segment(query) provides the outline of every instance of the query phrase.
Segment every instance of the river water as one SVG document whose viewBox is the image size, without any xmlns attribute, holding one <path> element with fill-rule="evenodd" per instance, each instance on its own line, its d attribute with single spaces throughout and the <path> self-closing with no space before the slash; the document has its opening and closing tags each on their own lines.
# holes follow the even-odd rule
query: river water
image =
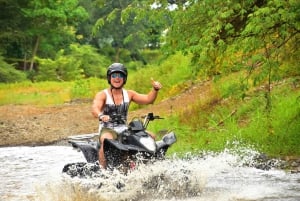
<svg viewBox="0 0 300 201">
<path fill-rule="evenodd" d="M 31 147 L 21 146 L 19 147 L 6 147 L 0 148 L 0 161 L 1 165 L 0 172 L 0 200 L 11 201 L 27 200 L 50 201 L 75 201 L 85 200 L 116 201 L 120 200 L 145 201 L 211 201 L 291 201 L 300 201 L 300 174 L 294 174 L 278 169 L 262 170 L 243 165 L 251 163 L 256 152 L 250 149 L 244 149 L 243 153 L 227 150 L 217 154 L 207 153 L 200 156 L 187 156 L 182 159 L 173 156 L 165 160 L 146 165 L 142 165 L 126 176 L 116 171 L 112 172 L 104 171 L 99 174 L 83 178 L 73 177 L 62 173 L 63 166 L 67 163 L 84 161 L 82 154 L 68 146 L 41 146 Z"/>
</svg>

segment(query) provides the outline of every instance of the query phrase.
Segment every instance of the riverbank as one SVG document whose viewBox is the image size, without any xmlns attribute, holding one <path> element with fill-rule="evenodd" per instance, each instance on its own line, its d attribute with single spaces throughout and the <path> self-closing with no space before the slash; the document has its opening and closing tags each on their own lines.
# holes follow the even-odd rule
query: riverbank
<svg viewBox="0 0 300 201">
<path fill-rule="evenodd" d="M 98 126 L 97 119 L 93 118 L 90 111 L 90 105 L 89 101 L 80 101 L 57 106 L 45 107 L 41 107 L 25 105 L 8 105 L 0 106 L 0 147 L 13 146 L 19 146 L 23 145 L 30 146 L 46 145 L 53 144 L 64 141 L 71 135 L 93 133 L 97 132 Z M 256 158 L 254 164 L 245 164 L 247 165 L 266 170 L 276 167 L 277 168 L 284 169 L 293 173 L 300 173 L 300 157 L 294 156 L 287 156 L 280 158 L 281 160 L 270 158 L 262 153 L 261 155 Z M 131 116 L 145 113 L 147 109 L 146 108 L 138 111 L 131 112 Z M 159 110 L 158 106 L 150 106 L 152 111 Z M 169 112 L 165 110 L 164 113 Z"/>
<path fill-rule="evenodd" d="M 68 135 L 91 133 L 95 132 L 97 128 L 97 121 L 92 116 L 90 112 L 90 104 L 86 103 L 71 103 L 58 106 L 42 107 L 27 105 L 8 105 L 0 106 L 0 146 L 10 146 L 29 145 L 29 146 L 50 144 L 65 139 Z"/>
</svg>

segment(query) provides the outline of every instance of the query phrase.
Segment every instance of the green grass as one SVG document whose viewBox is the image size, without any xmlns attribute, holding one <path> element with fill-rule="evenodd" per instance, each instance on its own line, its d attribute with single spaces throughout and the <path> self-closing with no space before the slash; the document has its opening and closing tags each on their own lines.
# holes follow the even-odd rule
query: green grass
<svg viewBox="0 0 300 201">
<path fill-rule="evenodd" d="M 107 81 L 95 78 L 89 78 L 91 79 L 73 81 L 71 82 L 49 82 L 51 81 L 34 83 L 27 81 L 29 82 L 25 82 L 10 84 L 0 84 L 0 105 L 11 104 L 29 104 L 42 106 L 57 105 L 65 103 L 75 99 L 92 99 L 96 92 L 102 89 L 107 86 Z"/>
<path fill-rule="evenodd" d="M 28 82 L 21 82 L 23 83 L 5 84 L 0 84 L 0 105 L 11 104 L 22 104 L 45 105 L 54 105 L 63 103 L 70 100 L 69 91 L 71 86 L 69 83 L 47 82 L 34 83 Z"/>
</svg>

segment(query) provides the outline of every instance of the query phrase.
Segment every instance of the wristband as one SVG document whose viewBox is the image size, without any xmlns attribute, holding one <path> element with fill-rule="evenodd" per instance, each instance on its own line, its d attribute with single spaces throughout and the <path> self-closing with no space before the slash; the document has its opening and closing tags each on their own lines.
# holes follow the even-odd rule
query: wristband
<svg viewBox="0 0 300 201">
<path fill-rule="evenodd" d="M 98 119 L 101 120 L 102 116 L 104 116 L 102 112 L 101 111 L 98 115 Z"/>
<path fill-rule="evenodd" d="M 156 91 L 157 91 L 161 90 L 158 88 L 154 88 L 154 87 L 152 88 Z"/>
</svg>

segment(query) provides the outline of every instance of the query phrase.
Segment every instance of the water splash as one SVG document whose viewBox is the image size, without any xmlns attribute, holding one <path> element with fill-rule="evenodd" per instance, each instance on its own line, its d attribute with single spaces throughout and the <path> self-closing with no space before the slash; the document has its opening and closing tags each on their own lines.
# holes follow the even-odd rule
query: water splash
<svg viewBox="0 0 300 201">
<path fill-rule="evenodd" d="M 181 201 L 220 201 L 238 201 L 242 200 L 275 201 L 283 200 L 296 201 L 300 200 L 300 174 L 292 174 L 277 168 L 283 161 L 265 158 L 251 147 L 245 147 L 237 143 L 220 153 L 202 152 L 195 154 L 187 154 L 180 158 L 174 155 L 163 161 L 155 161 L 146 165 L 140 165 L 133 171 L 125 175 L 117 171 L 101 171 L 91 172 L 88 167 L 82 177 L 74 177 L 61 173 L 63 166 L 69 162 L 83 161 L 82 154 L 75 151 L 68 147 L 58 146 L 36 147 L 19 147 L 1 148 L 0 159 L 2 166 L 0 173 L 2 180 L 0 184 L 0 199 L 12 201 L 18 200 L 69 201 L 113 201 Z M 261 168 L 260 164 L 268 165 L 268 168 Z M 31 190 L 34 184 L 35 189 Z"/>
<path fill-rule="evenodd" d="M 127 201 L 135 201 L 182 200 L 186 201 L 203 200 L 224 200 L 228 201 L 237 200 L 280 200 L 283 198 L 293 200 L 300 198 L 299 188 L 299 174 L 296 180 L 293 180 L 291 175 L 281 170 L 276 169 L 267 171 L 255 168 L 257 162 L 257 158 L 260 154 L 255 150 L 243 147 L 233 149 L 227 149 L 220 153 L 203 152 L 198 154 L 186 154 L 184 158 L 179 158 L 175 155 L 165 160 L 153 162 L 145 165 L 140 165 L 133 171 L 129 174 L 125 175 L 117 171 L 100 171 L 96 174 L 81 178 L 64 175 L 62 185 L 65 190 L 56 199 L 48 195 L 49 200 L 79 200 L 84 198 L 84 200 Z M 294 181 L 290 183 L 286 181 Z M 282 188 L 287 183 L 289 184 Z M 283 183 L 278 185 L 281 181 Z"/>
</svg>

